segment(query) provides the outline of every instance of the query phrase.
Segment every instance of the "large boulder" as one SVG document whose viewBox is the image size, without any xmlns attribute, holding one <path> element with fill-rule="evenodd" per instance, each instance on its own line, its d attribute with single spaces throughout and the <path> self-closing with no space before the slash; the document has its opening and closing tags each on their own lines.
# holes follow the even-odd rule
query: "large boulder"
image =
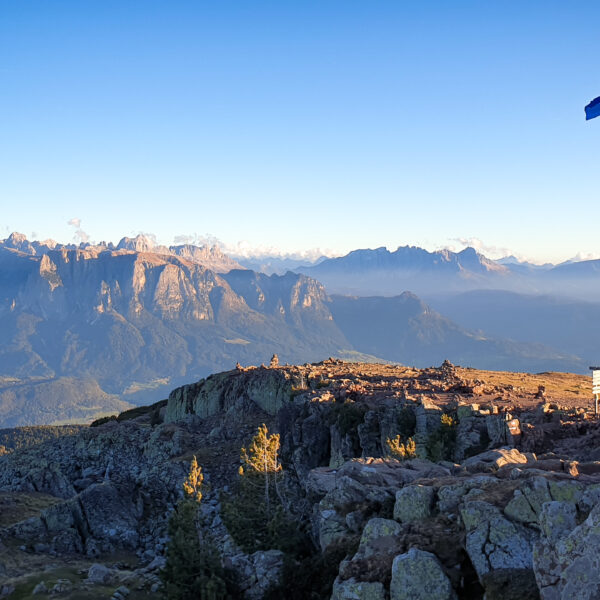
<svg viewBox="0 0 600 600">
<path fill-rule="evenodd" d="M 239 399 L 247 399 L 272 416 L 292 398 L 292 381 L 289 373 L 281 369 L 257 368 L 259 369 L 237 370 L 215 374 L 194 384 L 183 386 L 172 391 L 169 396 L 165 418 L 166 423 L 184 418 L 188 414 L 195 414 L 204 418 L 211 416 L 219 412 L 225 412 L 232 408 L 239 406 Z"/>
<path fill-rule="evenodd" d="M 480 580 L 490 571 L 500 569 L 532 569 L 532 546 L 533 532 L 505 518 L 498 507 L 480 500 L 471 500 L 465 502 L 460 511 L 466 532 L 466 550 Z"/>
<path fill-rule="evenodd" d="M 342 581 L 336 580 L 333 585 L 331 600 L 386 600 L 386 593 L 383 584 L 379 582 L 364 582 L 353 579 Z"/>
<path fill-rule="evenodd" d="M 341 579 L 346 580 L 358 581 L 367 580 L 371 582 L 376 581 L 387 585 L 391 576 L 391 568 L 394 557 L 403 551 L 402 542 L 402 526 L 392 520 L 376 517 L 369 520 L 362 532 L 358 549 L 352 559 L 343 561 L 340 565 L 339 573 Z"/>
<path fill-rule="evenodd" d="M 494 472 L 504 466 L 511 464 L 515 465 L 528 463 L 528 457 L 515 448 L 508 448 L 504 447 L 486 451 L 486 452 L 470 457 L 462 462 L 462 466 L 472 473 L 481 472 Z"/>
<path fill-rule="evenodd" d="M 543 504 L 539 517 L 539 522 L 542 533 L 549 541 L 556 542 L 566 534 L 570 533 L 576 527 L 577 510 L 574 504 L 566 502 L 552 501 Z"/>
<path fill-rule="evenodd" d="M 400 490 L 396 494 L 396 499 L 394 507 L 394 519 L 404 523 L 410 523 L 423 520 L 431 516 L 435 492 L 432 487 L 417 484 L 408 486 Z"/>
<path fill-rule="evenodd" d="M 402 527 L 396 522 L 392 520 L 377 517 L 369 520 L 363 530 L 361 537 L 357 554 L 366 558 L 378 554 L 389 552 L 389 548 L 395 549 L 397 544 L 396 539 L 402 532 Z"/>
<path fill-rule="evenodd" d="M 126 495 L 109 481 L 89 487 L 80 494 L 79 501 L 85 517 L 90 536 L 100 541 L 100 545 L 104 551 L 110 551 L 116 548 L 136 549 L 140 537 L 137 530 L 138 520 L 142 515 L 143 505 L 132 502 L 132 494 Z"/>
<path fill-rule="evenodd" d="M 542 600 L 564 600 L 576 598 L 580 600 L 593 600 L 600 597 L 600 504 L 595 507 L 584 522 L 567 533 L 568 528 L 574 524 L 572 504 L 566 503 L 550 503 L 543 506 L 543 537 L 534 545 L 533 556 L 533 567 Z"/>
<path fill-rule="evenodd" d="M 318 536 L 320 548 L 323 552 L 345 539 L 349 535 L 350 531 L 344 516 L 339 513 L 334 509 L 320 505 L 318 512 Z"/>
<path fill-rule="evenodd" d="M 270 550 L 266 551 L 259 551 L 250 555 L 242 553 L 230 558 L 230 564 L 236 576 L 243 597 L 247 600 L 259 600 L 263 598 L 268 589 L 279 584 L 281 580 L 284 558 L 283 552 L 276 550 Z"/>
<path fill-rule="evenodd" d="M 456 595 L 449 580 L 436 556 L 428 552 L 413 548 L 406 553 L 398 556 L 394 559 L 392 567 L 392 576 L 390 588 L 390 600 L 454 600 Z"/>
</svg>

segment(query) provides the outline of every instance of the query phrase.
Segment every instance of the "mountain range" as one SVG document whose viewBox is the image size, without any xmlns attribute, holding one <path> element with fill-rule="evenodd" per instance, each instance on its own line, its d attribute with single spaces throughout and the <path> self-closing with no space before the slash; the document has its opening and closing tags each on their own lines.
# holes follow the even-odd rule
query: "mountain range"
<svg viewBox="0 0 600 600">
<path fill-rule="evenodd" d="M 365 295 L 395 295 L 408 290 L 425 297 L 446 293 L 462 293 L 468 291 L 485 289 L 504 290 L 527 294 L 548 294 L 590 300 L 600 297 L 600 260 L 570 261 L 556 265 L 547 264 L 540 266 L 525 262 L 520 262 L 512 257 L 503 260 L 493 261 L 470 247 L 458 252 L 442 250 L 432 252 L 413 246 L 403 246 L 392 252 L 384 248 L 355 250 L 342 257 L 328 258 L 315 265 L 295 269 L 321 281 L 330 293 Z"/>
<path fill-rule="evenodd" d="M 446 357 L 457 363 L 483 367 L 534 370 L 560 369 L 582 372 L 587 367 L 577 354 L 526 340 L 512 341 L 455 323 L 409 292 L 390 297 L 332 296 L 318 280 L 303 274 L 268 275 L 242 268 L 216 248 L 188 246 L 156 247 L 142 236 L 111 244 L 67 246 L 51 242 L 30 242 L 16 233 L 0 243 L 0 358 L 0 426 L 84 421 L 137 404 L 161 399 L 174 386 L 236 365 L 267 363 L 275 352 L 282 362 L 301 363 L 331 356 L 360 360 L 388 360 L 418 366 L 440 364 Z"/>
</svg>

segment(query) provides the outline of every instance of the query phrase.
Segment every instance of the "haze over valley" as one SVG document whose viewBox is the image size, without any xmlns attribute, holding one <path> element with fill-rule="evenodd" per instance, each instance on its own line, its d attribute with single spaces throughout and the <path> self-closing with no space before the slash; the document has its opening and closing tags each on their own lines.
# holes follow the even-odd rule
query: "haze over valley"
<svg viewBox="0 0 600 600">
<path fill-rule="evenodd" d="M 542 268 L 500 264 L 471 249 L 430 253 L 418 248 L 357 250 L 342 258 L 321 260 L 317 265 L 270 275 L 247 269 L 214 246 L 159 245 L 147 236 L 124 238 L 116 244 L 62 244 L 55 241 L 31 241 L 19 233 L 0 241 L 1 308 L 0 321 L 4 335 L 1 344 L 0 426 L 85 422 L 128 406 L 163 399 L 174 386 L 236 365 L 267 363 L 275 352 L 283 362 L 302 363 L 333 357 L 388 361 L 420 367 L 440 364 L 444 360 L 478 368 L 536 372 L 553 370 L 585 373 L 595 358 L 599 304 L 580 299 L 584 289 L 596 289 L 599 280 L 595 275 L 597 260 Z M 531 293 L 544 285 L 544 294 Z"/>
</svg>

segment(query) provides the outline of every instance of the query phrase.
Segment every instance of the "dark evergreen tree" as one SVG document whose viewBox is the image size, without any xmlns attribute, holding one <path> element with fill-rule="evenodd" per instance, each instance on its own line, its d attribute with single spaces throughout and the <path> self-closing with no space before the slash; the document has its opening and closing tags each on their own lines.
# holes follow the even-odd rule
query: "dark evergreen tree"
<svg viewBox="0 0 600 600">
<path fill-rule="evenodd" d="M 228 596 L 225 576 L 218 553 L 214 547 L 199 529 L 197 520 L 199 507 L 202 496 L 201 489 L 203 478 L 201 470 L 194 456 L 188 477 L 184 483 L 184 498 L 180 501 L 170 517 L 168 530 L 170 539 L 167 548 L 165 568 L 161 572 L 165 595 L 168 600 L 225 600 Z"/>
</svg>

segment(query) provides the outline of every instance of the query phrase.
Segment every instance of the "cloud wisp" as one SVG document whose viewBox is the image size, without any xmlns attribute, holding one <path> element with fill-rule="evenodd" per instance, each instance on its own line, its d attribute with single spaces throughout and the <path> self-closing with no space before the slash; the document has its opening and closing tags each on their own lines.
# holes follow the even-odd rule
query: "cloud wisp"
<svg viewBox="0 0 600 600">
<path fill-rule="evenodd" d="M 234 244 L 228 244 L 211 234 L 200 235 L 195 233 L 187 235 L 178 235 L 174 237 L 173 242 L 176 245 L 187 244 L 198 246 L 217 246 L 221 251 L 235 259 L 250 259 L 263 260 L 271 258 L 281 259 L 302 260 L 308 262 L 313 262 L 324 256 L 330 257 L 335 256 L 339 256 L 339 254 L 330 249 L 312 248 L 304 250 L 290 252 L 271 245 L 254 245 L 246 241 L 240 241 Z"/>
<path fill-rule="evenodd" d="M 75 217 L 68 220 L 67 224 L 75 228 L 75 230 L 73 238 L 75 242 L 83 243 L 87 243 L 90 241 L 90 237 L 81 227 L 81 219 Z"/>
</svg>

